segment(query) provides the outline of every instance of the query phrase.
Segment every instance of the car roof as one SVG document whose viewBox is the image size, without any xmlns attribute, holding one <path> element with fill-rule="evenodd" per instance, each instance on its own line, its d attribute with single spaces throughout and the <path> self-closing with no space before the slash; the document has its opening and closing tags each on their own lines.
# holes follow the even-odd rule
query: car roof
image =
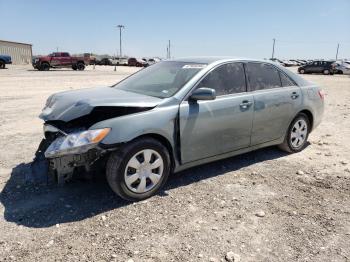
<svg viewBox="0 0 350 262">
<path fill-rule="evenodd" d="M 240 57 L 212 56 L 205 56 L 201 57 L 187 57 L 172 59 L 166 61 L 184 62 L 193 63 L 198 63 L 209 64 L 222 61 L 243 61 L 241 60 L 248 61 L 267 62 L 271 62 L 267 60 L 265 60 L 253 59 Z"/>
</svg>

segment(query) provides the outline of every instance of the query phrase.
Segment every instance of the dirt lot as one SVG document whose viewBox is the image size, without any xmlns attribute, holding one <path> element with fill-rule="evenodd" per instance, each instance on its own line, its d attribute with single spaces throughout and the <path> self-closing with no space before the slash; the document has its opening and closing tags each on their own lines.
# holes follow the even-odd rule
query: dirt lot
<svg viewBox="0 0 350 262">
<path fill-rule="evenodd" d="M 13 67 L 0 71 L 0 255 L 0 261 L 208 261 L 223 261 L 231 256 L 237 261 L 350 261 L 350 77 L 341 75 L 328 76 L 318 75 L 305 75 L 306 78 L 323 86 L 326 93 L 326 110 L 323 122 L 310 136 L 310 144 L 303 152 L 289 156 L 273 147 L 195 168 L 173 175 L 162 193 L 146 201 L 130 204 L 115 196 L 102 178 L 96 181 L 78 181 L 59 187 L 25 183 L 25 178 L 35 151 L 42 137 L 42 123 L 37 117 L 48 96 L 52 93 L 64 90 L 112 84 L 135 70 L 131 68 L 119 67 L 115 73 L 112 67 L 89 68 L 82 72 L 63 70 L 44 72 L 33 71 L 28 67 Z"/>
</svg>

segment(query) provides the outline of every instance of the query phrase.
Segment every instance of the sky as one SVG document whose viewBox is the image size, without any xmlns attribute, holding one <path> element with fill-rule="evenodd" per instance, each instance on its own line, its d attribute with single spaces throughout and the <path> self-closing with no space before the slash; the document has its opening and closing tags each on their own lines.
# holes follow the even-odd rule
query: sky
<svg viewBox="0 0 350 262">
<path fill-rule="evenodd" d="M 0 0 L 1 19 L 0 28 L 0 39 L 33 44 L 33 54 L 47 54 L 56 50 L 74 53 L 91 53 L 117 55 L 119 51 L 119 32 L 115 25 L 121 24 L 125 25 L 122 35 L 123 54 L 138 57 L 166 56 L 166 47 L 168 40 L 171 40 L 171 57 L 200 56 L 233 56 L 255 58 L 271 58 L 273 38 L 276 38 L 275 57 L 283 59 L 304 58 L 335 58 L 338 42 L 340 45 L 338 58 L 350 58 L 350 0 L 237 0 L 178 0 L 174 1 L 154 0 L 113 1 L 109 0 L 65 0 L 55 1 L 33 0 Z"/>
</svg>

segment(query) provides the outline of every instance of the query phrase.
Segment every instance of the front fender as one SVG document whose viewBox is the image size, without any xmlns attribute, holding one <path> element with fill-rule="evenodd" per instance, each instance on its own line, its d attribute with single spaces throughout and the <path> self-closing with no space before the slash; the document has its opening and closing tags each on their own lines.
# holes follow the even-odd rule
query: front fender
<svg viewBox="0 0 350 262">
<path fill-rule="evenodd" d="M 178 112 L 178 105 L 171 105 L 173 106 L 161 107 L 157 107 L 151 110 L 135 114 L 118 117 L 99 122 L 89 128 L 92 129 L 106 128 L 107 127 L 112 129 L 110 133 L 100 142 L 105 145 L 110 145 L 128 142 L 140 136 L 148 134 L 157 134 L 162 136 L 168 140 L 173 148 L 175 144 L 175 125 Z"/>
</svg>

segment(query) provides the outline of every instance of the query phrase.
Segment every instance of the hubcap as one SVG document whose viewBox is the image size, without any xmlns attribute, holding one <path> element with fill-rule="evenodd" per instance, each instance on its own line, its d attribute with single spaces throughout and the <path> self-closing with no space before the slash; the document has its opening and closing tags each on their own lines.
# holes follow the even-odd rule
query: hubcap
<svg viewBox="0 0 350 262">
<path fill-rule="evenodd" d="M 305 120 L 301 119 L 294 124 L 294 125 L 291 131 L 291 135 L 290 140 L 291 144 L 294 148 L 298 148 L 303 145 L 304 141 L 305 142 L 308 130 L 307 129 L 307 124 Z"/>
<path fill-rule="evenodd" d="M 159 182 L 163 173 L 164 165 L 163 159 L 159 153 L 153 150 L 149 149 L 145 149 L 135 154 L 129 161 L 126 166 L 124 177 L 126 185 L 128 189 L 136 193 L 144 193 L 149 191 L 155 187 Z"/>
</svg>

